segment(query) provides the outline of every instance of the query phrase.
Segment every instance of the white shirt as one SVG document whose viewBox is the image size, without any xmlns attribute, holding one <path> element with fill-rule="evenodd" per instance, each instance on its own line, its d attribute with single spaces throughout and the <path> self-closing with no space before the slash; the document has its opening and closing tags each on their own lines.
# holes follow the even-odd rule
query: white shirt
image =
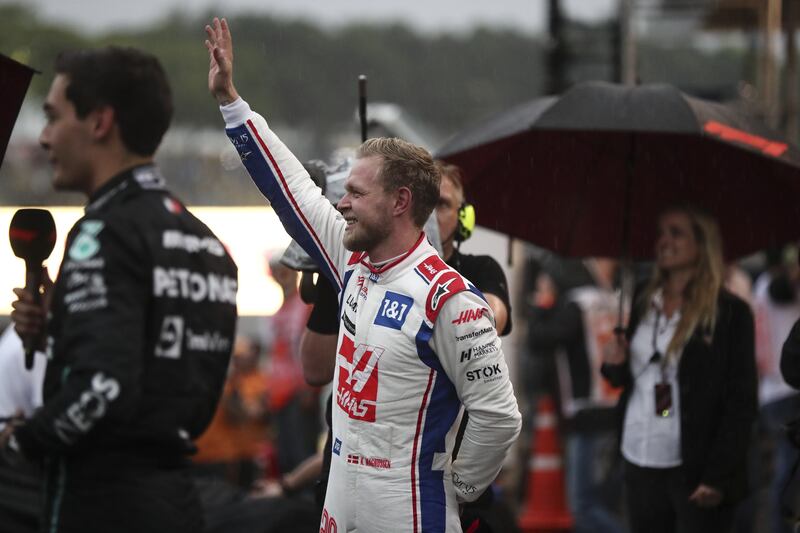
<svg viewBox="0 0 800 533">
<path fill-rule="evenodd" d="M 12 326 L 8 326 L 0 337 L 0 417 L 14 416 L 18 409 L 22 411 L 24 416 L 30 416 L 36 408 L 42 405 L 42 386 L 46 364 L 46 359 L 44 353 L 36 352 L 33 369 L 29 371 L 24 368 L 24 349 L 21 340 L 14 330 Z M 0 430 L 6 425 L 0 422 Z"/>
<path fill-rule="evenodd" d="M 627 406 L 624 422 L 621 450 L 624 457 L 630 462 L 642 467 L 661 468 L 675 467 L 681 464 L 680 397 L 677 377 L 678 359 L 679 354 L 669 354 L 664 376 L 672 389 L 672 406 L 669 416 L 658 416 L 655 412 L 655 385 L 662 381 L 662 363 L 651 361 L 654 351 L 653 345 L 654 331 L 656 327 L 655 344 L 662 360 L 680 320 L 680 311 L 675 311 L 669 319 L 663 314 L 661 292 L 654 293 L 650 308 L 639 323 L 630 344 L 631 370 L 634 380 L 632 391 Z"/>
<path fill-rule="evenodd" d="M 800 318 L 800 300 L 784 304 L 775 303 L 769 295 L 768 289 L 773 277 L 766 271 L 756 281 L 753 292 L 753 299 L 755 318 L 756 354 L 760 379 L 759 386 L 759 402 L 762 406 L 797 394 L 797 392 L 784 381 L 780 371 L 780 360 L 782 347 L 788 336 L 794 323 Z"/>
</svg>

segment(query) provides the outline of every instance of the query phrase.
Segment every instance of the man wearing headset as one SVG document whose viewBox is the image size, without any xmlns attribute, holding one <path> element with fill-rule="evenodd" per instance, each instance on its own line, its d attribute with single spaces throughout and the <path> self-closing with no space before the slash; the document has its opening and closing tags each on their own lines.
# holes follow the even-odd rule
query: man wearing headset
<svg viewBox="0 0 800 533">
<path fill-rule="evenodd" d="M 466 201 L 460 168 L 437 159 L 436 165 L 441 175 L 438 203 L 435 210 L 442 242 L 442 256 L 447 264 L 472 281 L 481 291 L 495 316 L 498 335 L 505 336 L 511 332 L 511 308 L 506 277 L 500 265 L 491 256 L 463 254 L 459 248 L 461 243 L 470 237 L 474 229 L 476 216 L 473 206 Z M 462 527 L 467 531 L 484 532 L 506 529 L 502 516 L 492 511 L 493 495 L 491 486 L 477 501 L 467 504 L 461 514 Z M 457 456 L 469 412 L 466 412 L 459 429 L 454 455 Z"/>
<path fill-rule="evenodd" d="M 499 335 L 507 335 L 511 330 L 511 308 L 505 275 L 499 264 L 489 255 L 474 255 L 462 254 L 458 248 L 459 244 L 471 236 L 475 223 L 475 214 L 473 206 L 466 203 L 460 170 L 457 166 L 437 161 L 437 166 L 441 175 L 440 192 L 436 212 L 442 244 L 442 256 L 446 263 L 473 282 L 483 293 L 494 314 Z"/>
</svg>

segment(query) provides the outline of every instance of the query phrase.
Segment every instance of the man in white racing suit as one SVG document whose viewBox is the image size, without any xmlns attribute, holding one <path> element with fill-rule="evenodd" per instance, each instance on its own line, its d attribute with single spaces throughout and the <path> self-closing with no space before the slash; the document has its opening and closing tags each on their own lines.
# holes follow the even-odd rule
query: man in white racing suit
<svg viewBox="0 0 800 533">
<path fill-rule="evenodd" d="M 439 199 L 439 177 L 430 154 L 423 149 L 396 139 L 370 139 L 360 149 L 337 211 L 321 193 L 298 160 L 238 94 L 233 84 L 232 65 L 233 50 L 227 22 L 216 19 L 206 28 L 210 58 L 209 89 L 221 107 L 227 133 L 256 185 L 271 203 L 288 233 L 309 253 L 340 292 L 340 323 L 334 385 L 332 469 L 320 527 L 321 532 L 369 531 L 460 532 L 458 504 L 476 499 L 496 476 L 507 451 L 520 432 L 520 416 L 489 304 L 472 284 L 443 262 L 420 230 Z M 471 413 L 456 462 L 451 460 L 454 441 L 464 407 Z"/>
</svg>

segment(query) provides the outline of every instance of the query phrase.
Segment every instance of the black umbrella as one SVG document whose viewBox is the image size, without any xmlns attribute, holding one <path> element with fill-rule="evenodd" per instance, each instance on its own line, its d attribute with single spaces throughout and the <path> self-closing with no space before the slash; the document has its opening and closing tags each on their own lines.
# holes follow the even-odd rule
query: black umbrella
<svg viewBox="0 0 800 533">
<path fill-rule="evenodd" d="M 36 71 L 5 56 L 0 54 L 0 99 L 3 103 L 0 107 L 0 163 L 2 163 L 11 133 L 32 77 Z"/>
<path fill-rule="evenodd" d="M 467 189 L 483 226 L 520 238 L 567 256 L 652 257 L 656 214 L 671 203 L 690 203 L 711 212 L 721 225 L 727 257 L 732 258 L 800 238 L 800 151 L 757 120 L 728 106 L 693 98 L 668 85 L 623 86 L 600 82 L 577 84 L 561 96 L 536 99 L 499 114 L 452 137 L 436 156 L 463 168 Z"/>
</svg>

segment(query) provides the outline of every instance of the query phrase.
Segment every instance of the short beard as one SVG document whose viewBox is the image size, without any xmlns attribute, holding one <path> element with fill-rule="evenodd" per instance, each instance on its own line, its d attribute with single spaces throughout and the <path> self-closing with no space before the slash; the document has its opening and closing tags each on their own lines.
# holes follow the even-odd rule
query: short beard
<svg viewBox="0 0 800 533">
<path fill-rule="evenodd" d="M 351 234 L 345 234 L 343 238 L 343 244 L 347 250 L 357 252 L 367 251 L 373 248 L 387 238 L 390 232 L 388 223 L 365 230 L 358 236 Z"/>
</svg>

